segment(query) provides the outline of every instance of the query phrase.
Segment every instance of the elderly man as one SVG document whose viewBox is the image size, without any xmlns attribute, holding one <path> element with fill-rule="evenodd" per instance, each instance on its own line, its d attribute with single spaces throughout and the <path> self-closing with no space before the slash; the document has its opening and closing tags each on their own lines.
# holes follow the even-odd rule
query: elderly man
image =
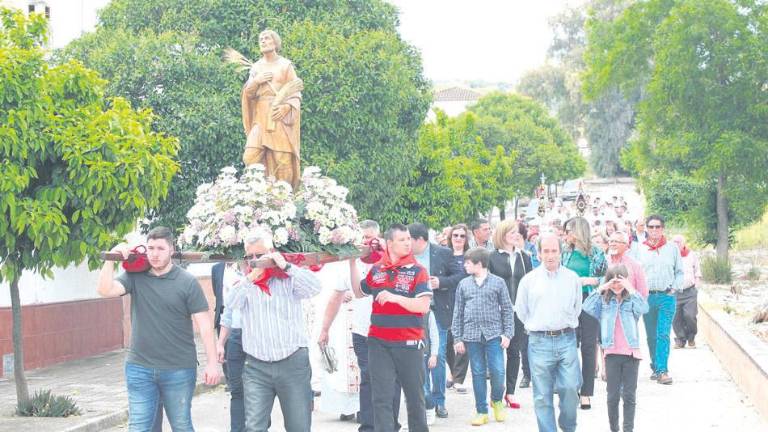
<svg viewBox="0 0 768 432">
<path fill-rule="evenodd" d="M 455 298 L 455 291 L 458 284 L 465 276 L 454 257 L 451 250 L 430 242 L 428 238 L 429 234 L 426 225 L 419 223 L 411 223 L 408 227 L 412 242 L 413 252 L 417 261 L 429 271 L 429 285 L 433 292 L 432 308 L 437 322 L 439 338 L 438 363 L 431 371 L 432 384 L 431 393 L 431 401 L 435 406 L 436 417 L 445 418 L 449 415 L 445 405 L 446 379 L 446 358 L 448 338 L 448 333 L 451 328 Z"/>
<path fill-rule="evenodd" d="M 698 255 L 687 247 L 685 238 L 681 235 L 675 235 L 672 240 L 678 247 L 680 251 L 684 269 L 683 289 L 676 294 L 676 311 L 673 323 L 673 327 L 675 334 L 675 348 L 685 348 L 686 341 L 690 348 L 695 348 L 695 337 L 697 333 L 697 315 L 698 311 L 697 300 L 697 288 L 701 282 L 701 269 Z"/>
<path fill-rule="evenodd" d="M 533 385 L 534 406 L 539 432 L 556 432 L 558 423 L 563 432 L 572 432 L 576 430 L 577 407 L 579 403 L 578 391 L 582 383 L 575 330 L 578 325 L 582 302 L 582 291 L 579 275 L 560 265 L 561 250 L 560 241 L 556 235 L 548 233 L 541 236 L 539 244 L 539 256 L 543 264 L 524 276 L 519 285 L 515 310 L 529 335 L 529 359 Z M 553 399 L 554 391 L 558 391 L 560 415 L 556 425 Z"/>
<path fill-rule="evenodd" d="M 683 286 L 683 265 L 680 253 L 676 245 L 672 243 L 668 243 L 664 235 L 664 219 L 658 215 L 651 215 L 646 220 L 645 224 L 648 230 L 648 239 L 641 243 L 635 243 L 632 250 L 633 254 L 643 267 L 646 277 L 649 290 L 649 312 L 643 315 L 651 361 L 652 374 L 651 378 L 661 384 L 671 385 L 673 381 L 668 372 L 668 362 L 670 346 L 670 332 L 676 308 L 675 292 L 681 290 Z"/>
<path fill-rule="evenodd" d="M 284 418 L 284 427 L 287 432 L 311 431 L 312 388 L 310 383 L 311 373 L 308 350 L 308 340 L 301 301 L 319 294 L 321 287 L 320 281 L 311 271 L 289 264 L 281 254 L 274 251 L 271 233 L 257 229 L 245 241 L 246 258 L 251 262 L 246 270 L 246 280 L 236 286 L 225 306 L 240 312 L 242 329 L 242 346 L 246 356 L 243 378 L 245 398 L 246 428 L 247 432 L 267 432 L 275 397 L 279 399 Z M 254 268 L 250 264 L 261 258 L 270 258 L 276 266 L 272 268 Z"/>
<path fill-rule="evenodd" d="M 644 271 L 641 265 L 634 259 L 630 257 L 628 253 L 629 247 L 629 241 L 627 236 L 624 232 L 617 231 L 610 236 L 608 244 L 608 252 L 609 266 L 624 264 L 628 270 L 629 274 L 628 278 L 637 292 L 643 296 L 644 298 L 648 296 L 648 289 Z"/>
<path fill-rule="evenodd" d="M 350 277 L 353 291 L 358 298 L 370 295 L 374 301 L 371 314 L 371 324 L 368 335 L 369 371 L 371 381 L 374 416 L 374 431 L 387 432 L 395 430 L 393 415 L 393 392 L 396 381 L 400 382 L 405 395 L 408 414 L 408 427 L 411 432 L 428 432 L 423 388 L 425 376 L 423 364 L 424 334 L 423 327 L 424 315 L 429 309 L 432 296 L 427 269 L 420 265 L 413 256 L 411 239 L 407 226 L 395 223 L 385 232 L 386 250 L 380 262 L 373 266 L 363 281 L 355 260 L 350 260 Z"/>
</svg>

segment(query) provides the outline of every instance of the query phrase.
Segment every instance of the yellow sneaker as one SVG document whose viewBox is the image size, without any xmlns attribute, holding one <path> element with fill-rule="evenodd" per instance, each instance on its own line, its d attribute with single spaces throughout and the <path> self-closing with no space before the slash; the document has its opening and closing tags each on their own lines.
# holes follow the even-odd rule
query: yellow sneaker
<svg viewBox="0 0 768 432">
<path fill-rule="evenodd" d="M 492 406 L 494 417 L 497 422 L 504 422 L 506 417 L 506 413 L 503 401 L 493 401 Z"/>
<path fill-rule="evenodd" d="M 480 414 L 478 413 L 476 417 L 472 420 L 471 424 L 474 426 L 480 426 L 488 423 L 489 422 L 488 415 L 486 414 Z"/>
</svg>

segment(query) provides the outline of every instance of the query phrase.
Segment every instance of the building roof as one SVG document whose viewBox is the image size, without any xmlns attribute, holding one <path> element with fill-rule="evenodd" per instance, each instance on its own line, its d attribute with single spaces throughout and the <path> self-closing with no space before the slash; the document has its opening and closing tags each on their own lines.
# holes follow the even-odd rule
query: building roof
<svg viewBox="0 0 768 432">
<path fill-rule="evenodd" d="M 477 101 L 481 96 L 481 94 L 475 91 L 469 89 L 458 87 L 453 87 L 434 92 L 434 102 L 461 101 Z"/>
</svg>

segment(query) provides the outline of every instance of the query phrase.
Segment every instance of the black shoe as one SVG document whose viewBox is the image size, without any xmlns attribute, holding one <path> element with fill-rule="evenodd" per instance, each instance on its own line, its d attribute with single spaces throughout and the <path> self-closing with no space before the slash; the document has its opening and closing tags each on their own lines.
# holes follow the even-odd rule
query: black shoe
<svg viewBox="0 0 768 432">
<path fill-rule="evenodd" d="M 658 381 L 659 377 L 659 374 L 655 372 L 654 371 L 650 377 L 651 380 Z"/>
<path fill-rule="evenodd" d="M 446 418 L 448 417 L 448 413 L 447 409 L 443 406 L 438 406 L 435 408 L 436 416 L 439 418 Z"/>
<path fill-rule="evenodd" d="M 520 382 L 519 387 L 520 388 L 526 388 L 530 387 L 530 378 L 526 377 L 523 377 Z"/>
<path fill-rule="evenodd" d="M 355 414 L 351 414 L 345 415 L 347 414 L 341 414 L 338 418 L 342 421 L 354 421 L 356 417 Z"/>
</svg>

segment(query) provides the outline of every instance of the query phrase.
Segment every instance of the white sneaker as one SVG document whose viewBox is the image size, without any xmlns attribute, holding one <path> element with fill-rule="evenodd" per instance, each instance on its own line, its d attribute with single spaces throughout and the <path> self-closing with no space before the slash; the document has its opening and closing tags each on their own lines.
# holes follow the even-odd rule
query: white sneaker
<svg viewBox="0 0 768 432">
<path fill-rule="evenodd" d="M 427 409 L 426 412 L 426 419 L 427 425 L 434 425 L 434 424 L 436 420 L 436 411 L 433 409 Z"/>
</svg>

